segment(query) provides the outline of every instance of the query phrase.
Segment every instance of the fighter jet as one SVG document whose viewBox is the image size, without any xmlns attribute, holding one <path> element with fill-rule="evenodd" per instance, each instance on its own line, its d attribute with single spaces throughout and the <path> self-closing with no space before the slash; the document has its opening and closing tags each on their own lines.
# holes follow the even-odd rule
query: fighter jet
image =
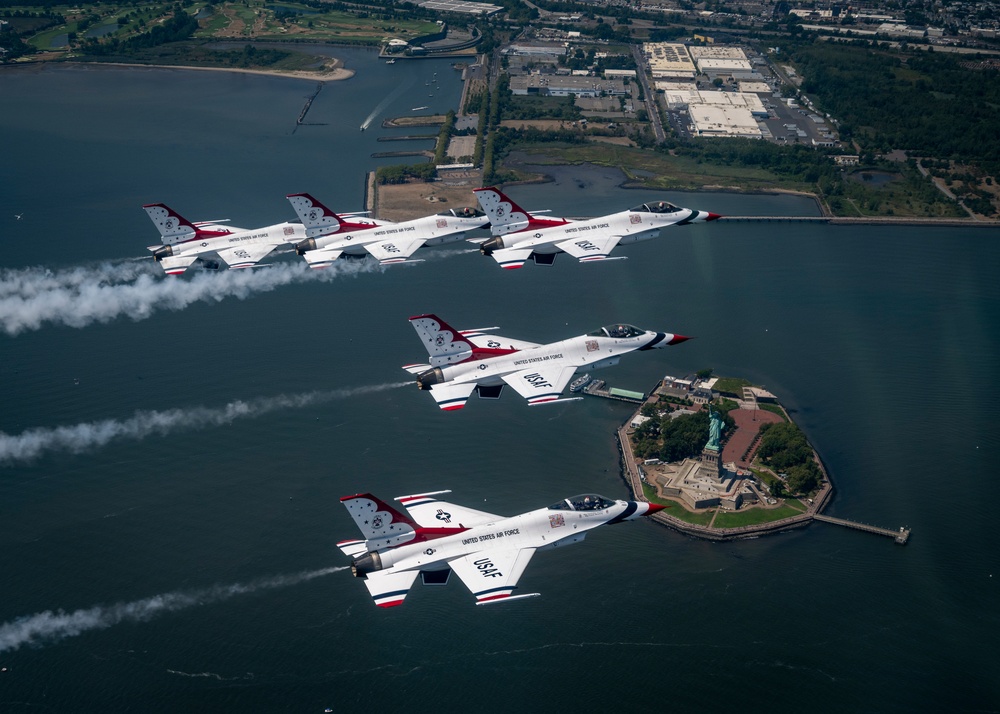
<svg viewBox="0 0 1000 714">
<path fill-rule="evenodd" d="M 504 269 L 519 269 L 530 256 L 536 264 L 552 265 L 557 253 L 564 252 L 584 262 L 607 260 L 614 247 L 657 237 L 661 228 L 671 225 L 684 225 L 715 220 L 721 216 L 713 213 L 678 207 L 664 201 L 646 203 L 625 211 L 586 220 L 574 221 L 564 218 L 532 216 L 495 187 L 474 189 L 479 205 L 490 219 L 493 237 L 480 244 L 481 252 L 494 258 Z"/>
<path fill-rule="evenodd" d="M 285 244 L 293 244 L 305 237 L 305 231 L 300 222 L 285 222 L 253 230 L 222 225 L 225 221 L 190 222 L 163 203 L 142 206 L 161 234 L 162 244 L 147 247 L 168 275 L 182 274 L 197 262 L 206 267 L 218 267 L 215 255 L 233 269 L 252 267 L 276 248 Z"/>
<path fill-rule="evenodd" d="M 547 507 L 511 517 L 505 517 L 438 500 L 434 496 L 451 491 L 438 491 L 396 498 L 409 516 L 370 494 L 347 496 L 341 499 L 363 534 L 363 539 L 347 540 L 336 543 L 344 554 L 352 558 L 352 573 L 364 581 L 377 606 L 386 608 L 401 605 L 419 573 L 424 585 L 445 585 L 453 570 L 475 596 L 478 605 L 538 596 L 539 593 L 513 595 L 518 581 L 535 552 L 564 546 L 584 540 L 588 531 L 600 526 L 634 519 L 660 511 L 665 506 L 639 501 L 612 500 L 596 494 L 584 494 L 561 500 Z"/>
<path fill-rule="evenodd" d="M 431 362 L 407 365 L 402 368 L 416 375 L 418 388 L 429 391 L 442 410 L 460 410 L 475 390 L 480 398 L 499 399 L 504 385 L 509 385 L 532 405 L 561 401 L 560 395 L 575 373 L 615 365 L 623 354 L 678 344 L 691 338 L 670 333 L 646 331 L 627 324 L 610 325 L 587 334 L 548 344 L 541 344 L 484 334 L 496 328 L 462 331 L 454 329 L 435 315 L 426 313 L 409 319 L 428 351 Z"/>
<path fill-rule="evenodd" d="M 436 245 L 460 240 L 466 231 L 483 227 L 489 222 L 484 213 L 473 207 L 450 209 L 438 214 L 399 223 L 380 221 L 354 215 L 338 215 L 307 193 L 287 195 L 287 197 L 306 228 L 306 239 L 297 244 L 296 250 L 312 268 L 326 268 L 342 255 L 363 256 L 370 254 L 383 264 L 407 262 L 416 250 L 425 245 Z"/>
</svg>

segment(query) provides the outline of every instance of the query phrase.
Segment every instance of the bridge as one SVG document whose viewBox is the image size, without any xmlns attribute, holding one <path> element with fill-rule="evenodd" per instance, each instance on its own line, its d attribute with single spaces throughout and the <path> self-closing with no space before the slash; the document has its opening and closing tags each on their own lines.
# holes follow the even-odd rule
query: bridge
<svg viewBox="0 0 1000 714">
<path fill-rule="evenodd" d="M 833 225 L 893 225 L 924 226 L 957 227 L 982 227 L 995 228 L 1000 227 L 1000 221 L 947 218 L 909 217 L 844 217 L 822 216 L 731 216 L 725 215 L 717 219 L 721 222 L 772 222 L 795 223 L 823 223 Z"/>
</svg>

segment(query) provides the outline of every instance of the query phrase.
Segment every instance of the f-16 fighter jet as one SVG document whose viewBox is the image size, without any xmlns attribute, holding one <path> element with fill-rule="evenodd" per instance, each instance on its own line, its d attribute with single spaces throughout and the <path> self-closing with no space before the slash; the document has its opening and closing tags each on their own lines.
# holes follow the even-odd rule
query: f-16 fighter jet
<svg viewBox="0 0 1000 714">
<path fill-rule="evenodd" d="M 684 225 L 715 220 L 721 216 L 713 213 L 678 207 L 663 201 L 646 203 L 625 211 L 587 220 L 573 221 L 563 218 L 533 216 L 496 188 L 474 189 L 478 203 L 490 220 L 493 237 L 480 244 L 481 252 L 494 258 L 505 269 L 520 268 L 530 256 L 536 264 L 551 265 L 557 253 L 564 252 L 584 262 L 607 260 L 614 247 L 650 239 L 658 235 L 661 228 L 672 225 Z"/>
<path fill-rule="evenodd" d="M 419 389 L 428 390 L 442 410 L 460 410 L 474 391 L 478 391 L 480 398 L 498 399 L 505 384 L 510 386 L 532 405 L 560 401 L 560 395 L 575 373 L 615 365 L 623 354 L 674 345 L 691 338 L 670 333 L 646 331 L 627 324 L 610 325 L 587 334 L 544 345 L 484 333 L 495 328 L 458 331 L 435 315 L 429 314 L 409 318 L 429 353 L 430 363 L 405 365 L 404 369 L 416 375 Z"/>
<path fill-rule="evenodd" d="M 307 193 L 286 196 L 306 228 L 306 239 L 298 243 L 295 250 L 305 258 L 311 268 L 326 268 L 343 255 L 363 256 L 370 254 L 384 264 L 406 262 L 417 249 L 425 245 L 436 245 L 460 240 L 466 231 L 483 227 L 489 223 L 483 212 L 471 207 L 450 209 L 441 213 L 400 223 L 378 221 L 354 215 L 338 215 Z"/>
<path fill-rule="evenodd" d="M 163 244 L 147 247 L 168 275 L 181 274 L 198 261 L 203 265 L 217 267 L 216 256 L 233 269 L 252 267 L 279 246 L 295 243 L 305 237 L 305 231 L 300 222 L 285 222 L 253 230 L 222 225 L 223 221 L 190 222 L 162 203 L 145 205 L 144 209 L 160 232 Z"/>
<path fill-rule="evenodd" d="M 584 494 L 561 500 L 547 507 L 511 517 L 503 517 L 438 500 L 434 497 L 448 490 L 396 498 L 408 515 L 370 494 L 348 496 L 341 499 L 363 534 L 363 539 L 341 541 L 337 545 L 352 561 L 352 572 L 363 580 L 378 607 L 400 606 L 419 574 L 424 585 L 445 585 L 453 570 L 476 597 L 477 605 L 537 596 L 538 592 L 513 596 L 518 581 L 535 552 L 564 546 L 584 540 L 588 531 L 600 526 L 634 519 L 660 511 L 664 506 L 638 501 L 613 500 L 594 494 Z"/>
</svg>

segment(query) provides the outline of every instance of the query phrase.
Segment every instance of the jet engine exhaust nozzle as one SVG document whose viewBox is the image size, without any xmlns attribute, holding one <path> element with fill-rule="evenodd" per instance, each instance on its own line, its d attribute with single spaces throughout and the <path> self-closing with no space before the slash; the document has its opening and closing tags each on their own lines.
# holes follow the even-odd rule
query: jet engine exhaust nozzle
<svg viewBox="0 0 1000 714">
<path fill-rule="evenodd" d="M 352 570 L 352 574 L 356 577 L 364 579 L 368 573 L 374 572 L 382 570 L 381 558 L 377 552 L 369 552 L 353 561 L 351 566 Z"/>
<path fill-rule="evenodd" d="M 504 248 L 503 240 L 499 237 L 493 237 L 480 244 L 480 250 L 483 255 L 490 256 L 495 250 L 499 250 Z"/>
<path fill-rule="evenodd" d="M 163 258 L 169 257 L 173 255 L 173 250 L 172 246 L 163 246 L 159 248 L 153 253 L 153 257 L 156 262 L 160 262 Z"/>
<path fill-rule="evenodd" d="M 419 374 L 417 377 L 417 384 L 419 389 L 424 390 L 429 390 L 435 384 L 439 384 L 445 382 L 441 368 L 435 367 Z"/>
<path fill-rule="evenodd" d="M 298 242 L 295 247 L 296 253 L 302 257 L 306 252 L 316 250 L 317 248 L 315 239 L 309 238 Z"/>
</svg>

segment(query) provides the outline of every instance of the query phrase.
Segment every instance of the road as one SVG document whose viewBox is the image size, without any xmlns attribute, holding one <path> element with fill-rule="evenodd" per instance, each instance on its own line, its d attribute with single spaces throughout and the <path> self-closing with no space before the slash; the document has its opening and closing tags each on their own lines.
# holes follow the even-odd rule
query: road
<svg viewBox="0 0 1000 714">
<path fill-rule="evenodd" d="M 657 144 L 666 141 L 666 133 L 663 127 L 660 114 L 658 110 L 655 91 L 650 89 L 649 82 L 646 73 L 647 66 L 640 45 L 632 45 L 632 51 L 637 67 L 637 79 L 641 84 L 648 116 L 652 126 Z"/>
</svg>

